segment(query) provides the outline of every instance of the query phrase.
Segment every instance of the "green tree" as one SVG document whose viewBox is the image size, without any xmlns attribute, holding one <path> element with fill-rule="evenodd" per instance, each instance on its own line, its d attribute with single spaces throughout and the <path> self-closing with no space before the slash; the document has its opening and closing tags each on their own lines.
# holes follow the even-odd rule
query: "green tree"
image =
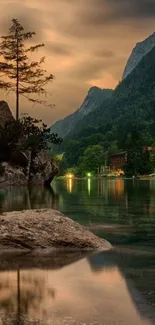
<svg viewBox="0 0 155 325">
<path fill-rule="evenodd" d="M 87 172 L 97 173 L 97 168 L 103 166 L 105 163 L 105 153 L 103 147 L 99 145 L 92 145 L 94 146 L 89 146 L 85 151 L 83 156 L 81 158 L 80 156 L 78 167 L 78 172 L 82 174 L 83 175 Z"/>
<path fill-rule="evenodd" d="M 65 174 L 68 167 L 68 164 L 65 157 L 63 157 L 63 159 L 59 162 L 58 166 L 59 164 L 59 172 L 60 176 L 64 176 L 64 174 Z"/>
<path fill-rule="evenodd" d="M 71 140 L 67 143 L 65 153 L 63 159 L 64 160 L 66 161 L 68 167 L 72 167 L 76 166 L 76 165 L 81 154 L 81 149 L 80 142 L 76 140 Z"/>
<path fill-rule="evenodd" d="M 0 56 L 2 57 L 2 61 L 0 63 L 0 71 L 1 75 L 0 88 L 15 93 L 16 97 L 16 120 L 20 119 L 19 118 L 19 97 L 22 96 L 27 98 L 31 103 L 47 104 L 47 102 L 40 99 L 35 98 L 33 94 L 42 95 L 47 95 L 47 91 L 45 90 L 45 86 L 54 79 L 53 74 L 46 75 L 46 70 L 42 70 L 41 65 L 45 62 L 45 57 L 42 57 L 39 62 L 29 60 L 28 53 L 32 53 L 44 46 L 44 44 L 40 44 L 26 48 L 25 42 L 30 39 L 35 35 L 35 32 L 24 32 L 24 28 L 20 24 L 17 19 L 12 19 L 12 25 L 9 30 L 9 35 L 1 37 L 2 41 L 0 44 Z M 7 78 L 3 79 L 4 75 Z"/>
<path fill-rule="evenodd" d="M 34 156 L 38 152 L 42 150 L 47 150 L 50 146 L 51 143 L 56 144 L 60 144 L 62 140 L 57 134 L 50 133 L 50 129 L 48 129 L 46 124 L 45 124 L 40 120 L 38 120 L 29 116 L 24 116 L 22 119 L 9 121 L 3 126 L 1 126 L 0 131 L 0 146 L 1 150 L 0 155 L 0 159 L 1 161 L 5 160 L 9 160 L 12 152 L 18 149 L 23 151 L 28 149 Z"/>
<path fill-rule="evenodd" d="M 147 147 L 148 138 L 145 132 L 140 132 L 140 127 L 138 126 L 133 126 L 132 132 L 127 135 L 126 143 L 127 153 L 127 160 L 124 169 L 126 175 L 130 176 L 135 175 L 133 176 L 148 174 L 152 172 L 152 168 L 151 157 L 150 153 Z"/>
<path fill-rule="evenodd" d="M 119 151 L 118 148 L 117 144 L 116 143 L 112 143 L 108 150 L 108 153 L 109 155 L 117 153 Z"/>
<path fill-rule="evenodd" d="M 152 168 L 152 171 L 155 172 L 155 151 L 154 148 L 150 155 L 151 164 Z"/>
</svg>

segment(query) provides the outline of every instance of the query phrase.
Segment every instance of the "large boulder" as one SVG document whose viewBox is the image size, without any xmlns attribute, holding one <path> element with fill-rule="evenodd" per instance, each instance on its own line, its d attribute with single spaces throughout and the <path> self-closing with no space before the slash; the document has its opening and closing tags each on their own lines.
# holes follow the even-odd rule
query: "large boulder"
<svg viewBox="0 0 155 325">
<path fill-rule="evenodd" d="M 0 249 L 20 249 L 24 250 L 45 249 L 55 248 L 62 249 L 91 250 L 102 249 L 107 249 L 112 246 L 106 241 L 96 236 L 92 233 L 79 224 L 70 219 L 59 212 L 55 210 L 47 209 L 41 210 L 29 210 L 13 212 L 3 213 L 0 217 Z"/>
</svg>

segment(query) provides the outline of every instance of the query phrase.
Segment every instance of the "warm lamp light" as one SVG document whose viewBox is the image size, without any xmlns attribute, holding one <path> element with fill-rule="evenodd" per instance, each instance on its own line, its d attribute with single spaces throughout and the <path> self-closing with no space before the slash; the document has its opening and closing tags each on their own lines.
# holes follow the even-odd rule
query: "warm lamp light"
<svg viewBox="0 0 155 325">
<path fill-rule="evenodd" d="M 66 174 L 66 177 L 71 179 L 75 176 L 73 174 Z"/>
</svg>

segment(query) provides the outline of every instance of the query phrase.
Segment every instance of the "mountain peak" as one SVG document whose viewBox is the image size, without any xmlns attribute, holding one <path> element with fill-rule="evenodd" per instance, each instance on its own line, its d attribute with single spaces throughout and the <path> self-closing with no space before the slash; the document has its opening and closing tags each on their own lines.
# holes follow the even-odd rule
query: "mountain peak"
<svg viewBox="0 0 155 325">
<path fill-rule="evenodd" d="M 144 40 L 140 42 L 137 42 L 136 46 L 133 49 L 125 67 L 124 72 L 122 78 L 123 79 L 125 79 L 132 71 L 138 64 L 145 55 L 150 52 L 155 45 L 155 31 L 154 33 L 150 35 Z"/>
<path fill-rule="evenodd" d="M 137 45 L 142 44 L 145 42 L 145 43 L 151 39 L 153 39 L 155 36 L 155 32 L 154 32 L 145 39 L 141 41 L 137 42 Z"/>
<path fill-rule="evenodd" d="M 92 86 L 88 91 L 88 93 L 90 93 L 97 90 L 102 90 L 102 89 L 96 86 Z"/>
<path fill-rule="evenodd" d="M 51 132 L 60 134 L 59 135 L 59 136 L 66 137 L 68 133 L 70 133 L 74 128 L 76 124 L 82 120 L 84 116 L 88 115 L 91 112 L 95 110 L 107 99 L 111 98 L 113 91 L 114 90 L 108 89 L 102 89 L 96 86 L 92 86 L 88 91 L 87 95 L 79 109 L 78 109 L 73 113 L 69 115 L 62 120 L 60 120 L 55 123 L 51 126 Z"/>
</svg>

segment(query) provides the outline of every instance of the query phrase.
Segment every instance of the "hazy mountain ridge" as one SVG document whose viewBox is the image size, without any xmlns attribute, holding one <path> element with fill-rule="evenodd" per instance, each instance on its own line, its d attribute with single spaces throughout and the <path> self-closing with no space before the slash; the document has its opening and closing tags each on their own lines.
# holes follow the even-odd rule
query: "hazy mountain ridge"
<svg viewBox="0 0 155 325">
<path fill-rule="evenodd" d="M 141 42 L 138 42 L 132 51 L 130 56 L 125 67 L 123 74 L 122 79 L 125 79 L 133 70 L 145 55 L 150 52 L 155 45 L 155 33 L 154 33 Z"/>
<path fill-rule="evenodd" d="M 56 121 L 51 127 L 51 132 L 56 133 L 57 133 L 62 137 L 66 137 L 75 127 L 77 123 L 78 123 L 86 116 L 91 112 L 92 112 L 98 108 L 105 100 L 111 98 L 113 91 L 112 89 L 102 89 L 98 87 L 91 87 L 89 90 L 87 95 L 84 101 L 79 109 L 74 112 L 63 119 Z"/>
<path fill-rule="evenodd" d="M 74 113 L 73 113 L 62 120 L 58 121 L 52 126 L 51 131 L 57 133 L 64 138 L 70 139 L 79 137 L 77 136 L 83 137 L 82 133 L 84 129 L 90 126 L 96 128 L 102 126 L 103 132 L 105 132 L 103 125 L 109 124 L 113 125 L 116 123 L 122 130 L 127 124 L 131 126 L 131 123 L 134 119 L 135 105 L 137 112 L 139 109 L 139 117 L 146 121 L 150 120 L 155 118 L 155 80 L 155 47 L 152 46 L 155 42 L 155 33 L 154 33 L 141 43 L 138 43 L 132 53 L 137 53 L 134 61 L 131 55 L 125 68 L 126 78 L 122 80 L 115 90 L 103 90 L 97 87 L 92 87 L 88 92 L 88 94 L 80 108 Z M 133 60 L 132 67 L 127 65 Z"/>
<path fill-rule="evenodd" d="M 102 105 L 98 106 L 96 110 L 91 112 L 84 117 L 81 122 L 76 124 L 76 128 L 69 134 L 68 133 L 67 138 L 78 138 L 78 133 L 82 138 L 82 130 L 89 126 L 93 126 L 94 128 L 98 128 L 102 126 L 102 131 L 103 133 L 111 131 L 113 125 L 120 129 L 122 133 L 129 131 L 133 122 L 137 119 L 147 123 L 150 128 L 152 124 L 152 129 L 151 133 L 155 132 L 153 129 L 155 130 L 155 96 L 155 46 L 150 52 L 143 57 L 136 67 L 116 88 L 113 92 L 111 99 L 104 101 L 104 110 Z M 107 125 L 109 124 L 108 129 Z"/>
</svg>

